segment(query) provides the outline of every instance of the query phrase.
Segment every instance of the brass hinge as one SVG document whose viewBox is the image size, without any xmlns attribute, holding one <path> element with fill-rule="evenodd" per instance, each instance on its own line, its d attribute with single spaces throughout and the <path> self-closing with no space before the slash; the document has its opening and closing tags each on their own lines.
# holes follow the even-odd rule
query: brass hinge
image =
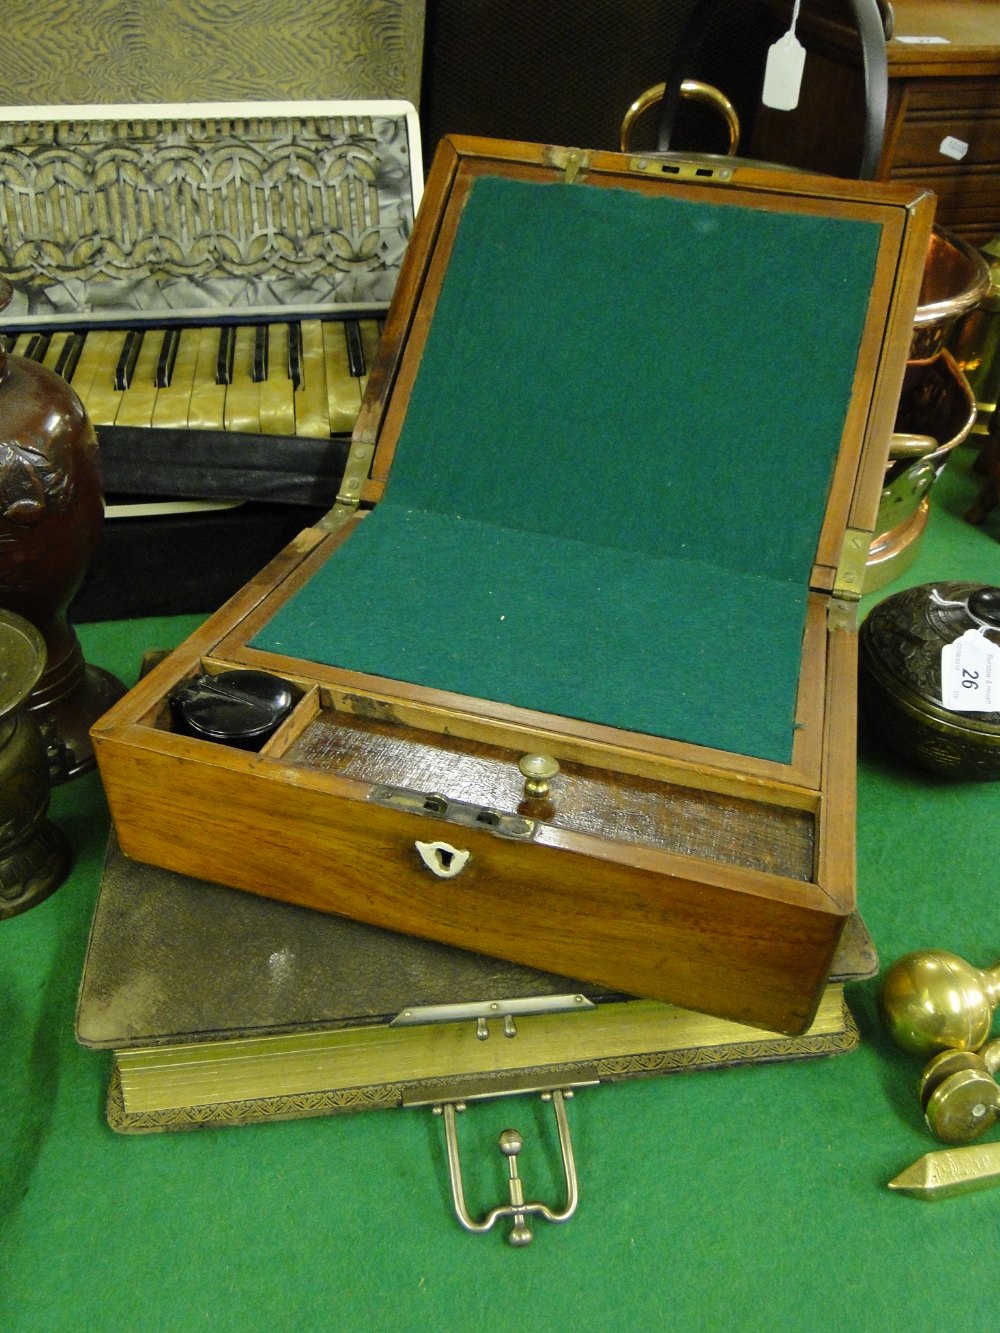
<svg viewBox="0 0 1000 1333">
<path fill-rule="evenodd" d="M 328 531 L 336 531 L 355 514 L 360 502 L 361 492 L 368 475 L 374 453 L 374 443 L 362 440 L 353 440 L 350 448 L 340 489 L 333 507 L 318 523 L 319 528 Z"/>
<path fill-rule="evenodd" d="M 869 554 L 872 537 L 871 533 L 863 530 L 847 528 L 834 580 L 833 597 L 848 602 L 858 602 L 862 596 L 867 560 Z"/>
<path fill-rule="evenodd" d="M 578 179 L 583 179 L 590 167 L 591 160 L 589 152 L 581 149 L 553 147 L 547 150 L 546 157 L 548 164 L 562 171 L 565 183 L 571 183 Z"/>
<path fill-rule="evenodd" d="M 858 622 L 858 603 L 854 601 L 848 601 L 834 597 L 829 600 L 827 608 L 827 626 L 829 630 L 843 630 L 849 633 L 856 631 Z"/>
</svg>

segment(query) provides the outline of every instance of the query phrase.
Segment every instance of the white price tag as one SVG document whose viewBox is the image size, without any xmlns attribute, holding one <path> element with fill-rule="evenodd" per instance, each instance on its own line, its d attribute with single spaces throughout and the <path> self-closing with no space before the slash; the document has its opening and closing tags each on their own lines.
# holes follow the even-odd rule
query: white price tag
<svg viewBox="0 0 1000 1333">
<path fill-rule="evenodd" d="M 941 658 L 942 702 L 945 707 L 955 711 L 1000 712 L 1000 649 L 976 629 L 969 629 L 955 641 L 943 647 Z"/>
<path fill-rule="evenodd" d="M 777 110 L 793 110 L 798 104 L 806 52 L 791 29 L 769 48 L 765 71 L 762 101 L 764 105 Z"/>
<path fill-rule="evenodd" d="M 948 135 L 941 142 L 939 146 L 939 152 L 943 155 L 960 162 L 967 155 L 969 144 L 954 136 Z"/>
</svg>

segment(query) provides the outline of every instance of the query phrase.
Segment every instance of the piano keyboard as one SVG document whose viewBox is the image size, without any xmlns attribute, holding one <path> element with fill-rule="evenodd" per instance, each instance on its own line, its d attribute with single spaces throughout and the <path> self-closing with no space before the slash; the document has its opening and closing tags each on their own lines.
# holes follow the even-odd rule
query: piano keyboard
<svg viewBox="0 0 1000 1333">
<path fill-rule="evenodd" d="M 240 326 L 128 329 L 124 328 L 6 334 L 2 338 L 7 350 L 47 365 L 72 383 L 95 427 L 208 431 L 323 440 L 353 430 L 381 332 L 377 319 L 305 320 Z"/>
</svg>

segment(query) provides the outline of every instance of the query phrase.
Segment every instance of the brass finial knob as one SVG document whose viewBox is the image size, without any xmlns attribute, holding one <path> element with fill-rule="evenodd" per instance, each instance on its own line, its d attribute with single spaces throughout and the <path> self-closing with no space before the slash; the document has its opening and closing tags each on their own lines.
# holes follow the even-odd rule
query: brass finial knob
<svg viewBox="0 0 1000 1333">
<path fill-rule="evenodd" d="M 527 799 L 539 799 L 547 797 L 549 793 L 551 780 L 560 772 L 559 762 L 551 756 L 535 753 L 523 755 L 519 762 L 518 767 L 525 779 L 524 794 Z"/>
<path fill-rule="evenodd" d="M 928 1126 L 937 1137 L 948 1143 L 969 1143 L 980 1137 L 1000 1116 L 1000 1088 L 994 1076 L 1000 1062 L 1000 1040 L 989 1043 L 978 1052 L 950 1050 L 939 1052 L 929 1063 L 923 1073 L 920 1086 L 920 1103 Z"/>
<path fill-rule="evenodd" d="M 885 976 L 880 995 L 880 1005 L 884 1019 L 894 1040 L 904 1049 L 925 1057 L 942 1050 L 977 1050 L 989 1037 L 993 1011 L 1000 999 L 1000 963 L 988 969 L 978 969 L 954 954 L 936 950 L 924 950 L 905 955 L 890 967 Z"/>
</svg>

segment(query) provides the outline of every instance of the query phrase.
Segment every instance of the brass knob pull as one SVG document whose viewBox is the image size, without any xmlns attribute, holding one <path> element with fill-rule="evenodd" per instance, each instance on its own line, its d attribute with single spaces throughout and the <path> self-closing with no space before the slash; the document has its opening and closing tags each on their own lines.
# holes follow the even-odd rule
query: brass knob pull
<svg viewBox="0 0 1000 1333">
<path fill-rule="evenodd" d="M 740 136 L 740 125 L 737 113 L 733 105 L 723 93 L 712 85 L 693 79 L 684 79 L 679 92 L 682 98 L 700 102 L 714 108 L 725 121 L 729 139 L 727 155 L 732 156 L 737 152 Z M 620 125 L 620 152 L 629 152 L 632 132 L 637 121 L 650 107 L 659 103 L 665 94 L 666 83 L 660 83 L 645 90 L 629 107 Z"/>
<path fill-rule="evenodd" d="M 536 753 L 523 755 L 519 761 L 518 768 L 525 779 L 524 794 L 527 799 L 540 799 L 548 796 L 552 779 L 560 772 L 559 762 L 550 756 Z"/>
</svg>

